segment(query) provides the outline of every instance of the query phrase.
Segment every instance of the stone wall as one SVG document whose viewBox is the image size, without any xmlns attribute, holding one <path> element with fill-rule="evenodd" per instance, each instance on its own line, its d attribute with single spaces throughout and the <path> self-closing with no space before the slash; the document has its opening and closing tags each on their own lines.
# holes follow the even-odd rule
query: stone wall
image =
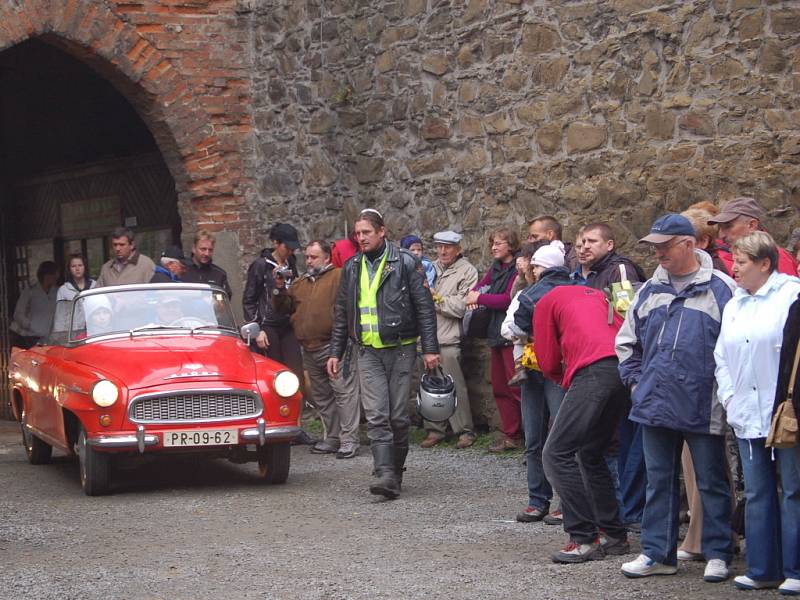
<svg viewBox="0 0 800 600">
<path fill-rule="evenodd" d="M 701 199 L 721 201 L 743 194 L 755 196 L 768 209 L 767 225 L 783 242 L 797 221 L 800 204 L 800 5 L 776 0 L 615 0 L 594 2 L 559 0 L 313 0 L 306 2 L 252 1 L 255 58 L 254 112 L 260 162 L 259 195 L 264 221 L 284 219 L 297 223 L 307 236 L 329 237 L 344 234 L 343 215 L 348 219 L 367 204 L 382 209 L 393 237 L 416 231 L 428 240 L 436 229 L 464 231 L 467 254 L 483 269 L 488 263 L 485 233 L 502 223 L 522 227 L 531 216 L 548 212 L 561 218 L 570 237 L 583 222 L 611 221 L 625 251 L 648 262 L 635 242 L 661 212 L 680 210 Z M 467 361 L 476 393 L 485 392 L 484 352 L 470 347 Z"/>
<path fill-rule="evenodd" d="M 260 198 L 271 217 L 294 219 L 312 236 L 342 233 L 341 209 L 349 214 L 369 203 L 383 210 L 395 237 L 414 230 L 429 238 L 432 231 L 448 227 L 465 232 L 471 257 L 484 266 L 488 255 L 483 240 L 487 230 L 499 224 L 522 224 L 535 213 L 556 213 L 570 233 L 587 220 L 612 220 L 624 245 L 635 253 L 634 241 L 660 212 L 680 209 L 700 199 L 724 200 L 740 194 L 754 194 L 770 211 L 766 223 L 782 238 L 797 218 L 800 150 L 800 115 L 796 101 L 800 85 L 800 8 L 797 3 L 768 0 L 618 0 L 594 2 L 498 0 L 389 0 L 284 2 L 253 0 L 256 59 L 254 107 L 261 162 Z"/>
</svg>

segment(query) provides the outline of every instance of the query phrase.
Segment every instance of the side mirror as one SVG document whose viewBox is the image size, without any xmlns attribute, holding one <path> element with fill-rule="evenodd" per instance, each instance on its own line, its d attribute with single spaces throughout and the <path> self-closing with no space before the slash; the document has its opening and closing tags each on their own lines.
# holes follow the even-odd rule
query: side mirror
<svg viewBox="0 0 800 600">
<path fill-rule="evenodd" d="M 252 342 L 250 341 L 257 336 L 261 330 L 259 324 L 252 322 L 246 324 L 241 327 L 240 332 L 241 337 L 245 340 L 248 345 Z"/>
</svg>

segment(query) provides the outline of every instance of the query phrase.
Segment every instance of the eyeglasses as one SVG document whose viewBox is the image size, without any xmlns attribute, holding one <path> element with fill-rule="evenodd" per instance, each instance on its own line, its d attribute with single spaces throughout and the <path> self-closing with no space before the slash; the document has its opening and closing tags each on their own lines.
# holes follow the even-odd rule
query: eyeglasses
<svg viewBox="0 0 800 600">
<path fill-rule="evenodd" d="M 504 240 L 496 241 L 498 240 L 494 241 L 493 240 L 492 247 L 498 247 L 504 245 L 508 245 L 508 241 Z"/>
<path fill-rule="evenodd" d="M 674 238 L 667 242 L 659 243 L 655 243 L 651 244 L 651 251 L 656 252 L 665 253 L 682 242 L 689 241 L 686 239 L 678 239 Z"/>
</svg>

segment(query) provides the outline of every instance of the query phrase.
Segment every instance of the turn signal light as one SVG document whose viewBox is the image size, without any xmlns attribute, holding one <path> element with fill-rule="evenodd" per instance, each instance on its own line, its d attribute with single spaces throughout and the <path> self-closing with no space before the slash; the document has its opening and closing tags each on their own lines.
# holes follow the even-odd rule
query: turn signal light
<svg viewBox="0 0 800 600">
<path fill-rule="evenodd" d="M 290 408 L 288 405 L 284 404 L 282 405 L 281 405 L 279 409 L 279 413 L 282 417 L 286 417 L 289 416 L 290 412 Z"/>
<path fill-rule="evenodd" d="M 101 426 L 107 427 L 111 425 L 112 420 L 111 416 L 107 414 L 104 414 L 99 416 L 99 422 Z"/>
</svg>

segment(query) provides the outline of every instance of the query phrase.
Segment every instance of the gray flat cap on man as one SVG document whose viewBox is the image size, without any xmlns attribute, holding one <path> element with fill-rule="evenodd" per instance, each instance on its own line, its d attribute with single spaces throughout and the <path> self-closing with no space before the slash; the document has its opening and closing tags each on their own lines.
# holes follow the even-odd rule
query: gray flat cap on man
<svg viewBox="0 0 800 600">
<path fill-rule="evenodd" d="M 448 230 L 435 233 L 433 238 L 434 244 L 457 245 L 462 241 L 463 237 L 462 235 L 453 231 Z"/>
</svg>

